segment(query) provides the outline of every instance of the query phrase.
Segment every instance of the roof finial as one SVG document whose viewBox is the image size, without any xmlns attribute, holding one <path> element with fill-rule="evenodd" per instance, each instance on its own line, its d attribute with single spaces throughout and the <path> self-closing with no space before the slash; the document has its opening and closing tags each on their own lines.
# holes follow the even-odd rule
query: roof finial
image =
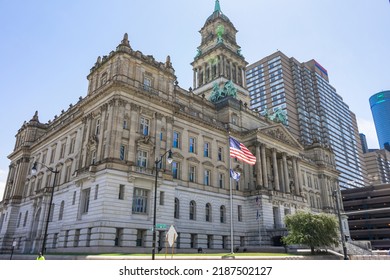
<svg viewBox="0 0 390 280">
<path fill-rule="evenodd" d="M 214 12 L 221 12 L 221 10 L 219 0 L 216 0 L 215 4 L 215 8 Z"/>
</svg>

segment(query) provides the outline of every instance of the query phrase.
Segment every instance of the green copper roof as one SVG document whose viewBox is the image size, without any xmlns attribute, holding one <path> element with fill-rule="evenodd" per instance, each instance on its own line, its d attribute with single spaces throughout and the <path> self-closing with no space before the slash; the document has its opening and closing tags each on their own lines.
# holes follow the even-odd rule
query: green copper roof
<svg viewBox="0 0 390 280">
<path fill-rule="evenodd" d="M 228 17 L 226 16 L 222 13 L 220 5 L 219 0 L 216 0 L 215 5 L 214 11 L 213 14 L 208 17 L 205 24 L 210 23 L 208 22 L 212 21 L 217 18 L 221 18 L 227 22 L 231 23 Z"/>
<path fill-rule="evenodd" d="M 221 12 L 221 10 L 219 0 L 216 0 L 215 5 L 214 13 L 215 12 Z"/>
</svg>

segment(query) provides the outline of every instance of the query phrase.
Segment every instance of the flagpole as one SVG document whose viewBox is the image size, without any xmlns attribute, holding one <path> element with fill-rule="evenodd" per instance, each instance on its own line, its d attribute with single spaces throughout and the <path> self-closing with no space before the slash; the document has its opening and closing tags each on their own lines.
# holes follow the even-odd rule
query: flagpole
<svg viewBox="0 0 390 280">
<path fill-rule="evenodd" d="M 230 209 L 230 225 L 231 245 L 231 254 L 234 254 L 234 239 L 233 220 L 233 196 L 232 181 L 231 170 L 232 165 L 230 152 L 230 148 L 229 149 L 229 167 L 228 165 L 229 173 L 229 189 Z M 228 147 L 230 147 L 230 130 L 228 128 Z"/>
</svg>

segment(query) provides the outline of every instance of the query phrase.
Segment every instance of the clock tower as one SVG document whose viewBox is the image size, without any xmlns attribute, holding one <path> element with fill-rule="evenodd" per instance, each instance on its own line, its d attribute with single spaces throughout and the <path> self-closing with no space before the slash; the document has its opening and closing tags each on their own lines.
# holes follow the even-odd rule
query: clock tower
<svg viewBox="0 0 390 280">
<path fill-rule="evenodd" d="M 227 95 L 231 95 L 249 105 L 250 101 L 249 93 L 246 88 L 245 75 L 245 67 L 248 64 L 241 53 L 241 49 L 236 40 L 237 29 L 226 15 L 222 13 L 219 0 L 216 0 L 214 11 L 207 19 L 204 25 L 200 31 L 201 37 L 201 44 L 197 49 L 197 53 L 191 65 L 193 66 L 193 92 L 198 95 L 204 95 L 209 100 L 214 102 Z"/>
</svg>

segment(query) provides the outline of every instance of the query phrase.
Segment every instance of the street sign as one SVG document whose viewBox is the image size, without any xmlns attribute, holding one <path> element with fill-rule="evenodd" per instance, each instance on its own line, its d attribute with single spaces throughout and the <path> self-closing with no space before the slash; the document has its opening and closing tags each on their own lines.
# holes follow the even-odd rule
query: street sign
<svg viewBox="0 0 390 280">
<path fill-rule="evenodd" d="M 156 229 L 166 229 L 167 227 L 167 225 L 165 224 L 156 224 Z"/>
</svg>

